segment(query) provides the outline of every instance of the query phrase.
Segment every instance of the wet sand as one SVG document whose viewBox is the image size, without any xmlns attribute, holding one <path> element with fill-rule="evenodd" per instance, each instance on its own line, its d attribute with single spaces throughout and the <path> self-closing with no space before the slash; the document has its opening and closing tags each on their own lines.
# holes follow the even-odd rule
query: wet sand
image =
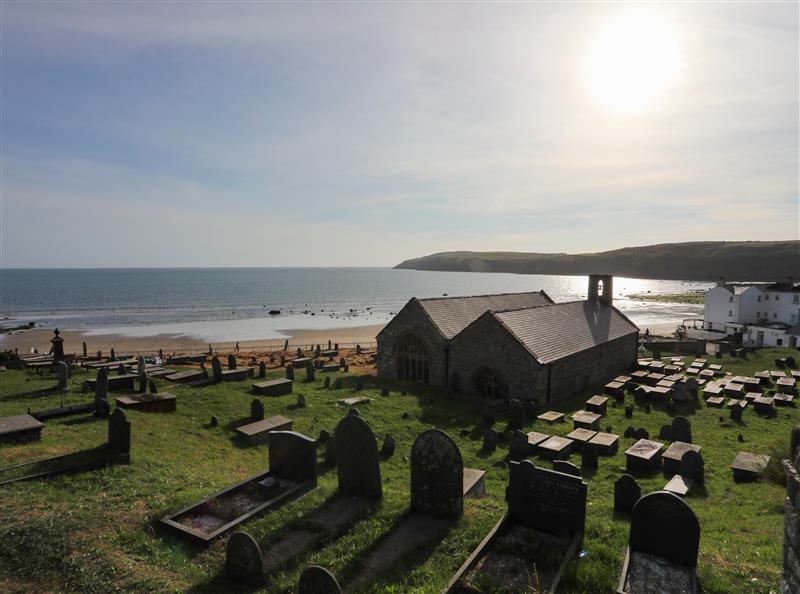
<svg viewBox="0 0 800 594">
<path fill-rule="evenodd" d="M 61 331 L 65 353 L 82 353 L 82 342 L 87 342 L 87 351 L 91 354 L 100 350 L 106 353 L 113 347 L 118 354 L 143 352 L 153 353 L 161 349 L 167 353 L 178 352 L 207 351 L 208 343 L 186 336 L 161 334 L 147 337 L 135 337 L 115 335 L 86 336 L 81 331 Z M 320 344 L 323 348 L 327 348 L 328 340 L 343 347 L 352 347 L 360 343 L 365 349 L 374 346 L 376 334 L 383 328 L 383 324 L 345 328 L 314 330 L 282 330 L 289 338 L 290 347 L 305 346 Z M 37 329 L 0 335 L 0 350 L 18 349 L 20 353 L 29 353 L 35 348 L 40 352 L 48 352 L 51 346 L 50 340 L 53 336 L 52 330 Z M 239 341 L 240 351 L 248 351 L 269 350 L 269 347 L 283 347 L 285 338 Z M 234 342 L 211 343 L 214 349 L 222 351 L 233 350 Z"/>
</svg>

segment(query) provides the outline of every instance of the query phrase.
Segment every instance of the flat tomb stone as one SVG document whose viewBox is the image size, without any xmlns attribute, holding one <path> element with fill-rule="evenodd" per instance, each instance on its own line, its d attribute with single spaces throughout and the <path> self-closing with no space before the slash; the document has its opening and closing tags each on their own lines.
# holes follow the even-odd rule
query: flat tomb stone
<svg viewBox="0 0 800 594">
<path fill-rule="evenodd" d="M 618 381 L 613 381 L 608 383 L 604 386 L 605 392 L 614 395 L 624 391 L 626 384 Z"/>
<path fill-rule="evenodd" d="M 646 439 L 640 439 L 632 446 L 625 451 L 626 459 L 626 466 L 628 471 L 647 471 L 660 466 L 661 454 L 664 444 Z"/>
<path fill-rule="evenodd" d="M 749 392 L 745 394 L 744 395 L 744 399 L 751 402 L 758 398 L 762 396 L 762 392 Z"/>
<path fill-rule="evenodd" d="M 366 404 L 372 401 L 371 399 L 365 396 L 355 396 L 338 400 L 337 402 L 342 405 L 349 406 L 357 406 L 361 404 Z"/>
<path fill-rule="evenodd" d="M 532 431 L 527 433 L 529 449 L 535 452 L 537 446 L 546 440 L 551 437 L 550 435 L 534 431 Z"/>
<path fill-rule="evenodd" d="M 571 418 L 573 420 L 574 428 L 583 428 L 596 431 L 599 430 L 599 425 L 601 417 L 602 416 L 599 414 L 583 410 L 573 414 Z"/>
<path fill-rule="evenodd" d="M 631 376 L 622 375 L 615 378 L 614 381 L 617 382 L 625 384 L 629 383 L 631 380 Z"/>
<path fill-rule="evenodd" d="M 710 396 L 719 396 L 723 394 L 724 390 L 722 386 L 709 384 L 703 388 L 703 393 L 704 397 L 708 398 Z"/>
<path fill-rule="evenodd" d="M 173 412 L 176 410 L 177 396 L 166 393 L 160 393 L 153 394 L 139 394 L 116 397 L 116 403 L 118 407 L 126 409 L 136 410 L 144 412 Z"/>
<path fill-rule="evenodd" d="M 134 389 L 134 383 L 138 378 L 138 374 L 112 375 L 114 374 L 108 376 L 108 390 L 127 390 L 132 392 Z M 96 385 L 96 378 L 86 379 L 86 384 L 90 392 L 91 391 L 95 391 Z"/>
<path fill-rule="evenodd" d="M 786 377 L 785 373 L 781 371 L 770 370 L 769 373 L 771 378 L 781 378 Z"/>
<path fill-rule="evenodd" d="M 162 368 L 158 368 L 146 369 L 145 373 L 149 377 L 164 377 L 168 376 L 173 375 L 178 372 L 174 369 L 166 368 Z"/>
<path fill-rule="evenodd" d="M 29 414 L 24 414 L 5 417 L 0 417 L 0 442 L 21 442 L 41 439 L 41 429 L 45 425 Z"/>
<path fill-rule="evenodd" d="M 293 385 L 293 381 L 285 378 L 277 379 L 254 383 L 252 386 L 253 393 L 268 396 L 278 396 L 292 393 Z"/>
<path fill-rule="evenodd" d="M 748 403 L 748 401 L 743 399 L 729 399 L 725 405 L 729 408 L 733 408 L 734 406 L 738 406 L 742 408 L 746 407 Z"/>
<path fill-rule="evenodd" d="M 794 396 L 790 394 L 780 393 L 776 393 L 773 399 L 775 404 L 778 406 L 787 406 L 792 404 Z"/>
<path fill-rule="evenodd" d="M 606 414 L 607 408 L 608 398 L 604 396 L 596 395 L 586 401 L 586 410 L 592 412 L 602 415 Z"/>
<path fill-rule="evenodd" d="M 221 373 L 221 381 L 243 381 L 254 375 L 255 369 L 251 367 L 244 367 L 240 368 L 223 370 Z"/>
<path fill-rule="evenodd" d="M 700 453 L 702 449 L 702 446 L 692 444 L 680 441 L 674 441 L 662 455 L 664 472 L 667 477 L 671 477 L 679 473 L 681 460 L 684 454 L 690 450 Z"/>
<path fill-rule="evenodd" d="M 771 457 L 767 455 L 745 452 L 739 452 L 736 457 L 731 467 L 733 474 L 733 478 L 735 482 L 746 482 L 756 480 L 766 467 Z"/>
<path fill-rule="evenodd" d="M 682 497 L 687 495 L 693 485 L 693 481 L 689 478 L 676 473 L 664 487 L 663 490 L 671 492 Z"/>
<path fill-rule="evenodd" d="M 752 400 L 753 406 L 756 412 L 763 414 L 770 414 L 774 411 L 773 398 L 771 397 L 758 396 L 758 397 Z"/>
<path fill-rule="evenodd" d="M 708 365 L 708 368 L 715 371 L 720 371 L 722 368 L 723 367 L 719 364 L 712 364 Z"/>
<path fill-rule="evenodd" d="M 631 381 L 638 383 L 644 383 L 649 374 L 647 371 L 639 370 L 631 373 Z"/>
<path fill-rule="evenodd" d="M 548 411 L 537 416 L 537 419 L 545 421 L 552 424 L 552 423 L 563 420 L 565 415 L 561 413 L 554 411 Z"/>
<path fill-rule="evenodd" d="M 558 436 L 553 436 L 538 445 L 539 454 L 544 458 L 553 459 L 563 459 L 568 457 L 572 449 L 573 441 L 570 439 Z"/>
<path fill-rule="evenodd" d="M 280 415 L 276 415 L 253 423 L 247 424 L 236 429 L 237 432 L 251 443 L 266 443 L 269 439 L 269 433 L 273 431 L 291 431 L 293 420 Z"/>
<path fill-rule="evenodd" d="M 706 401 L 708 406 L 720 408 L 718 407 L 722 407 L 724 402 L 724 397 L 713 396 L 709 397 Z"/>
<path fill-rule="evenodd" d="M 195 380 L 205 378 L 203 371 L 199 369 L 196 370 L 191 370 L 174 373 L 170 375 L 165 376 L 165 380 L 172 382 L 187 382 Z"/>
<path fill-rule="evenodd" d="M 596 431 L 580 428 L 574 430 L 566 436 L 567 438 L 573 440 L 576 446 L 580 447 L 585 444 L 589 442 L 597 433 Z"/>
<path fill-rule="evenodd" d="M 618 449 L 619 435 L 605 432 L 598 432 L 589 440 L 588 445 L 598 450 L 599 453 L 611 455 L 615 453 Z"/>
<path fill-rule="evenodd" d="M 292 361 L 292 366 L 297 369 L 299 368 L 302 369 L 306 367 L 312 363 L 312 358 L 302 357 L 301 358 L 297 358 Z"/>
<path fill-rule="evenodd" d="M 336 363 L 327 363 L 329 364 L 324 364 L 321 369 L 322 372 L 338 372 L 340 369 L 340 365 Z"/>
<path fill-rule="evenodd" d="M 714 371 L 709 369 L 704 369 L 706 370 L 701 370 L 699 374 L 702 377 L 709 378 L 709 379 L 714 377 L 715 373 Z"/>
<path fill-rule="evenodd" d="M 666 377 L 666 374 L 654 372 L 649 373 L 644 381 L 650 385 L 655 385 Z"/>
<path fill-rule="evenodd" d="M 486 495 L 485 480 L 486 471 L 478 469 L 464 468 L 463 473 L 463 493 L 464 497 L 476 499 L 477 498 L 481 498 Z"/>
</svg>

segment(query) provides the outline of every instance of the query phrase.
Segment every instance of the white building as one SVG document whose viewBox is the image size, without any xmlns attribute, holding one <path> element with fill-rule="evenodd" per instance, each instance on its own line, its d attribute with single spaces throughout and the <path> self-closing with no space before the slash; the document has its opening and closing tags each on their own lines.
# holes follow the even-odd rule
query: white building
<svg viewBox="0 0 800 594">
<path fill-rule="evenodd" d="M 800 334 L 800 285 L 787 282 L 768 285 L 753 285 L 746 287 L 735 287 L 722 283 L 705 294 L 704 330 L 728 335 L 741 334 L 743 345 L 750 346 L 786 346 L 797 347 Z"/>
</svg>

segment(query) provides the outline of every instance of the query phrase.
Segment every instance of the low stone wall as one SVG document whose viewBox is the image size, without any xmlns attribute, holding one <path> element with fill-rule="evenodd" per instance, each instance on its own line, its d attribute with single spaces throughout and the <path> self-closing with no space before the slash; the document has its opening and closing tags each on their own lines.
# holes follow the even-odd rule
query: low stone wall
<svg viewBox="0 0 800 594">
<path fill-rule="evenodd" d="M 785 503 L 783 571 L 781 586 L 781 594 L 795 594 L 800 592 L 800 425 L 792 431 L 792 443 L 790 453 L 791 460 L 783 460 L 783 467 L 787 477 L 787 497 Z"/>
<path fill-rule="evenodd" d="M 687 354 L 701 356 L 706 355 L 706 341 L 698 340 L 686 340 L 682 341 L 643 341 L 644 348 L 653 351 Z"/>
</svg>

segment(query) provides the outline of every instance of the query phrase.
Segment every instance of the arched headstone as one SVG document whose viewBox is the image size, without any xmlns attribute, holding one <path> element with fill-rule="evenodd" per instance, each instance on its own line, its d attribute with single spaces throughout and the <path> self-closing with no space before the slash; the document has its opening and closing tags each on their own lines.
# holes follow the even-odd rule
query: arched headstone
<svg viewBox="0 0 800 594">
<path fill-rule="evenodd" d="M 137 374 L 144 374 L 145 372 L 145 361 L 143 356 L 139 356 L 137 359 Z"/>
<path fill-rule="evenodd" d="M 513 429 L 521 429 L 525 425 L 526 417 L 526 411 L 522 402 L 513 398 L 509 404 L 509 426 Z"/>
<path fill-rule="evenodd" d="M 259 362 L 259 373 L 258 378 L 262 379 L 266 377 L 266 365 L 264 361 Z"/>
<path fill-rule="evenodd" d="M 285 372 L 286 378 L 293 381 L 294 379 L 294 369 L 292 365 L 287 365 L 285 369 Z"/>
<path fill-rule="evenodd" d="M 95 384 L 95 401 L 102 400 L 107 400 L 108 392 L 108 370 L 103 366 L 98 372 Z"/>
<path fill-rule="evenodd" d="M 483 434 L 483 440 L 482 449 L 488 452 L 492 452 L 496 450 L 498 441 L 498 436 L 496 431 L 491 428 L 487 428 Z"/>
<path fill-rule="evenodd" d="M 430 429 L 419 435 L 413 443 L 411 453 L 411 508 L 419 512 L 452 517 L 457 517 L 463 515 L 463 463 L 460 451 L 454 441 L 445 433 L 438 429 Z"/>
<path fill-rule="evenodd" d="M 313 382 L 315 379 L 315 369 L 313 365 L 309 362 L 306 367 L 306 382 Z"/>
<path fill-rule="evenodd" d="M 298 594 L 341 594 L 342 590 L 334 576 L 330 572 L 323 568 L 318 566 L 311 566 L 304 570 L 300 577 L 298 584 Z"/>
<path fill-rule="evenodd" d="M 236 358 L 233 354 L 229 354 L 227 359 L 228 361 L 228 369 L 231 370 L 235 370 L 237 367 L 237 362 Z"/>
<path fill-rule="evenodd" d="M 126 455 L 130 454 L 131 434 L 131 425 L 122 408 L 116 408 L 113 414 L 110 416 L 108 428 L 108 446 L 114 453 Z"/>
<path fill-rule="evenodd" d="M 624 474 L 614 482 L 614 509 L 620 511 L 630 513 L 641 496 L 641 488 L 636 481 L 634 477 L 628 474 Z"/>
<path fill-rule="evenodd" d="M 228 540 L 226 551 L 225 569 L 228 576 L 242 582 L 253 585 L 259 584 L 263 579 L 264 566 L 262 553 L 259 546 L 253 537 L 245 532 L 235 532 Z"/>
<path fill-rule="evenodd" d="M 376 437 L 367 423 L 360 417 L 347 414 L 338 424 L 334 432 L 339 490 L 344 495 L 374 498 L 380 498 L 382 494 L 381 476 Z"/>
<path fill-rule="evenodd" d="M 684 500 L 678 496 L 664 491 L 656 491 L 640 498 L 632 510 L 629 544 L 631 550 L 665 558 L 669 561 L 688 567 L 696 567 L 699 549 L 700 531 L 699 522 L 694 512 Z"/>
<path fill-rule="evenodd" d="M 56 368 L 58 375 L 58 379 L 57 390 L 64 391 L 68 389 L 69 365 L 63 361 L 58 361 L 56 364 Z"/>
<path fill-rule="evenodd" d="M 384 440 L 383 444 L 381 448 L 381 455 L 385 458 L 389 458 L 394 454 L 396 447 L 396 442 L 395 438 L 391 435 L 387 435 Z"/>
<path fill-rule="evenodd" d="M 253 421 L 259 421 L 265 419 L 265 412 L 263 402 L 256 398 L 251 401 L 250 412 L 250 416 Z"/>
<path fill-rule="evenodd" d="M 222 381 L 222 369 L 221 364 L 217 356 L 212 357 L 212 373 L 214 380 L 218 382 Z"/>
<path fill-rule="evenodd" d="M 692 443 L 692 434 L 690 421 L 682 416 L 677 416 L 672 420 L 673 440 L 675 441 L 679 441 L 687 443 Z"/>
<path fill-rule="evenodd" d="M 581 477 L 580 469 L 574 464 L 564 460 L 553 460 L 553 470 L 574 476 Z"/>
<path fill-rule="evenodd" d="M 581 448 L 581 467 L 583 468 L 596 469 L 598 466 L 598 452 L 596 448 L 587 444 Z"/>
<path fill-rule="evenodd" d="M 680 469 L 679 473 L 682 477 L 686 477 L 692 479 L 696 483 L 700 485 L 704 484 L 704 460 L 699 452 L 692 450 L 687 450 L 683 455 L 680 462 Z"/>
</svg>

